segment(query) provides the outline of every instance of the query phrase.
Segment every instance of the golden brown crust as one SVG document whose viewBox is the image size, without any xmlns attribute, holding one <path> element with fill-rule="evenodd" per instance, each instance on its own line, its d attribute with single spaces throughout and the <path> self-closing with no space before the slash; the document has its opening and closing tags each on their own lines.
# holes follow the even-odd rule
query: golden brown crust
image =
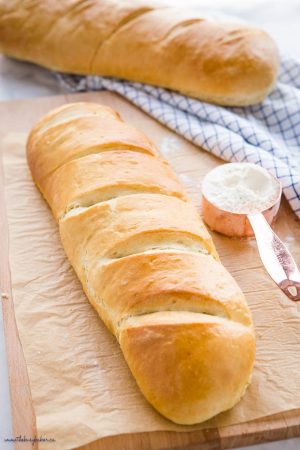
<svg viewBox="0 0 300 450">
<path fill-rule="evenodd" d="M 149 402 L 162 414 L 177 423 L 188 425 L 207 420 L 220 412 L 228 409 L 238 402 L 243 394 L 252 369 L 255 349 L 253 335 L 251 329 L 218 317 L 185 312 L 172 312 L 158 313 L 137 317 L 132 324 L 125 324 L 120 336 L 120 344 L 126 360 L 140 388 Z"/>
<path fill-rule="evenodd" d="M 239 287 L 221 264 L 211 238 L 198 214 L 165 161 L 159 156 L 155 147 L 144 135 L 123 122 L 119 115 L 109 108 L 94 104 L 71 104 L 50 113 L 35 126 L 28 139 L 27 150 L 29 165 L 34 179 L 52 209 L 57 220 L 64 249 L 81 282 L 86 295 L 112 333 L 117 337 L 129 366 L 146 398 L 161 413 L 175 422 L 188 424 L 202 421 L 233 406 L 241 397 L 249 381 L 253 365 L 255 341 L 249 309 Z"/>
<path fill-rule="evenodd" d="M 247 105 L 259 102 L 269 93 L 275 82 L 278 69 L 278 52 L 273 40 L 263 31 L 243 24 L 217 21 L 202 14 L 198 11 L 159 6 L 155 3 L 145 0 L 92 0 L 88 2 L 65 0 L 37 0 L 32 8 L 31 0 L 0 0 L 0 49 L 5 53 L 14 57 L 31 61 L 59 71 L 86 74 L 97 74 L 117 77 L 156 85 L 173 89 L 203 100 L 226 105 Z"/>
<path fill-rule="evenodd" d="M 184 199 L 185 195 L 181 186 L 166 162 L 147 154 L 118 150 L 94 154 L 70 161 L 58 169 L 41 183 L 41 188 L 47 195 L 47 201 L 52 206 L 55 217 L 60 218 L 72 208 L 88 206 L 123 195 L 146 192 L 169 195 Z"/>
<path fill-rule="evenodd" d="M 150 12 L 130 22 L 124 26 L 102 45 L 94 62 L 93 70 L 96 74 L 98 70 L 97 62 L 101 68 L 100 72 L 105 75 L 115 76 L 117 74 L 120 78 L 131 79 L 177 90 L 190 96 L 215 103 L 227 105 L 246 105 L 260 102 L 269 93 L 275 82 L 278 66 L 277 50 L 271 38 L 261 30 L 234 23 L 222 23 L 204 19 L 192 12 L 173 9 L 165 9 Z M 153 60 L 159 69 L 153 70 Z M 109 59 L 110 54 L 114 54 L 114 59 Z"/>
<path fill-rule="evenodd" d="M 101 292 L 101 300 L 111 312 L 111 318 L 114 331 L 118 335 L 120 323 L 130 316 L 136 316 L 161 311 L 187 311 L 220 316 L 250 326 L 251 322 L 249 311 L 242 292 L 221 263 L 201 252 L 196 253 L 191 252 L 192 247 L 184 249 L 174 243 L 170 240 L 170 250 L 166 249 L 161 253 L 154 250 L 150 253 L 141 253 L 102 263 L 102 261 L 94 258 L 88 258 L 85 275 L 95 292 Z"/>
<path fill-rule="evenodd" d="M 95 105 L 93 114 L 81 112 L 77 114 L 66 111 L 70 117 L 66 120 L 66 112 L 60 108 L 57 113 L 53 112 L 47 127 L 45 127 L 45 118 L 34 129 L 29 135 L 27 156 L 29 165 L 33 173 L 35 173 L 35 180 L 40 187 L 43 180 L 64 164 L 72 160 L 95 153 L 113 150 L 129 149 L 133 151 L 156 155 L 156 150 L 153 144 L 140 132 L 134 128 L 126 124 L 117 116 L 112 116 L 110 108 L 102 110 L 102 113 L 97 113 L 97 109 Z M 43 153 L 38 149 L 43 148 Z"/>
<path fill-rule="evenodd" d="M 149 194 L 134 194 L 126 196 L 121 196 L 111 201 L 105 201 L 77 211 L 73 210 L 59 222 L 62 241 L 73 266 L 79 271 L 83 257 L 89 260 L 90 265 L 100 262 L 100 258 L 122 258 L 134 253 L 138 253 L 156 248 L 167 248 L 179 246 L 183 249 L 191 247 L 194 251 L 212 253 L 217 259 L 217 254 L 211 238 L 195 209 L 191 204 L 175 197 L 164 195 L 147 193 Z"/>
</svg>

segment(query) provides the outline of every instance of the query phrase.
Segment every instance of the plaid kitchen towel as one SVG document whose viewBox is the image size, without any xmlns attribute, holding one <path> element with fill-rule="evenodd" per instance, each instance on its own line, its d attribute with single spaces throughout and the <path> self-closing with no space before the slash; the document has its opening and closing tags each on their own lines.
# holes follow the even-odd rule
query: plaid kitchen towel
<svg viewBox="0 0 300 450">
<path fill-rule="evenodd" d="M 118 93 L 168 127 L 200 147 L 227 161 L 250 162 L 260 164 L 281 180 L 284 195 L 295 213 L 300 219 L 300 64 L 292 59 L 284 57 L 281 61 L 281 69 L 276 88 L 262 103 L 248 107 L 223 107 L 206 103 L 168 90 L 147 85 L 110 78 L 95 76 L 81 76 L 65 74 L 56 74 L 60 82 L 67 88 L 72 91 L 106 90 Z"/>
</svg>

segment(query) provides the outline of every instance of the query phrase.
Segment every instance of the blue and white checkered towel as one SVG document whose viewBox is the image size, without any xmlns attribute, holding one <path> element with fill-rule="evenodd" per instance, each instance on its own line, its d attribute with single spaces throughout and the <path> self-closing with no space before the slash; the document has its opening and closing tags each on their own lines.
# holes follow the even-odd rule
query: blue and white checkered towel
<svg viewBox="0 0 300 450">
<path fill-rule="evenodd" d="M 168 90 L 138 83 L 129 82 L 116 79 L 93 76 L 80 77 L 76 75 L 56 74 L 63 85 L 72 91 L 107 90 L 120 94 L 168 127 L 200 147 L 227 161 L 245 161 L 260 164 L 280 179 L 283 187 L 283 193 L 296 215 L 300 218 L 300 64 L 291 59 L 281 58 L 281 70 L 276 88 L 272 93 L 263 103 L 248 107 L 223 107 L 210 104 L 181 95 Z"/>
</svg>

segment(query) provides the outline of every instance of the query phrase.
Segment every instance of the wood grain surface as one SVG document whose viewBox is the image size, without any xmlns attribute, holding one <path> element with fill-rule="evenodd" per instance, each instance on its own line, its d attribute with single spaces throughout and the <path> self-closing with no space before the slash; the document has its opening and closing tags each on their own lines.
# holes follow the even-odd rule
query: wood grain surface
<svg viewBox="0 0 300 450">
<path fill-rule="evenodd" d="M 163 432 L 131 434 L 105 438 L 79 448 L 83 450 L 164 450 L 171 449 L 182 450 L 203 449 L 208 450 L 232 448 L 276 440 L 300 436 L 300 410 L 295 410 L 247 423 L 220 428 L 187 433 Z M 218 163 L 217 159 L 195 147 L 149 118 L 127 102 L 116 95 L 104 92 L 98 93 L 75 94 L 55 97 L 23 100 L 0 103 L 0 142 L 4 135 L 10 132 L 27 132 L 38 118 L 49 110 L 66 102 L 75 101 L 95 101 L 107 104 L 118 109 L 126 120 L 131 122 L 145 132 L 153 141 L 160 145 L 162 134 L 164 138 L 164 147 L 163 152 L 173 168 L 183 178 L 192 173 L 195 168 L 194 162 L 200 158 L 213 167 Z M 8 294 L 8 298 L 2 298 L 8 360 L 11 398 L 13 417 L 13 431 L 15 436 L 21 435 L 36 436 L 35 419 L 25 361 L 16 326 L 11 291 L 10 274 L 8 260 L 8 237 L 3 190 L 3 174 L 1 169 L 0 180 L 0 219 L 1 247 L 0 276 L 1 290 Z M 287 204 L 283 202 L 280 214 L 290 221 L 295 221 L 295 226 L 299 226 Z M 199 206 L 198 190 L 190 186 L 186 186 L 193 200 Z M 172 152 L 168 152 L 168 146 L 180 148 L 179 156 L 173 159 Z M 14 448 L 26 450 L 38 448 L 28 444 L 20 443 Z M 189 152 L 189 158 L 182 159 L 186 151 Z"/>
</svg>

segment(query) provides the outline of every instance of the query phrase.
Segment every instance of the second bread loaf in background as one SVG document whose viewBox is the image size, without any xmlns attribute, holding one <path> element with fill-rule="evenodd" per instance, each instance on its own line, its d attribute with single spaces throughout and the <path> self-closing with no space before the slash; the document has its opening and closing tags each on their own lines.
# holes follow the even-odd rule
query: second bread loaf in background
<svg viewBox="0 0 300 450">
<path fill-rule="evenodd" d="M 251 375 L 255 350 L 254 332 L 249 310 L 242 292 L 232 277 L 221 264 L 212 240 L 196 210 L 187 198 L 181 186 L 167 164 L 159 155 L 153 143 L 137 130 L 123 122 L 118 113 L 107 107 L 90 103 L 69 104 L 51 112 L 34 127 L 28 139 L 27 156 L 33 178 L 51 208 L 57 221 L 64 249 L 81 282 L 87 297 L 109 329 L 117 338 L 129 367 L 144 396 L 162 415 L 179 424 L 192 424 L 204 421 L 236 404 L 244 393 Z"/>
<path fill-rule="evenodd" d="M 177 8 L 148 0 L 34 0 L 0 0 L 0 49 L 4 54 L 36 63 L 57 71 L 80 74 L 109 76 L 146 83 L 171 89 L 202 100 L 223 105 L 249 105 L 262 101 L 275 84 L 278 68 L 278 55 L 276 46 L 270 36 L 260 29 L 236 22 L 215 19 L 201 12 L 201 8 L 195 9 Z"/>
</svg>

